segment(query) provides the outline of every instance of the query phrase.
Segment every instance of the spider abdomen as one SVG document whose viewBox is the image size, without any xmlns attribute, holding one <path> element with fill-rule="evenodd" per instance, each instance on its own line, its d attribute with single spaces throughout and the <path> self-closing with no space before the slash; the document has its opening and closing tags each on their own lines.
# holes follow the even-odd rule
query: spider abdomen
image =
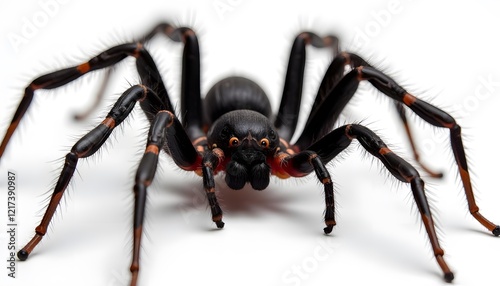
<svg viewBox="0 0 500 286">
<path fill-rule="evenodd" d="M 206 117 L 205 119 L 209 126 L 224 114 L 234 110 L 246 109 L 247 110 L 252 110 L 262 114 L 268 118 L 271 116 L 272 112 L 270 101 L 261 87 L 254 82 L 244 77 L 228 77 L 216 83 L 208 92 L 204 100 L 204 109 Z"/>
</svg>

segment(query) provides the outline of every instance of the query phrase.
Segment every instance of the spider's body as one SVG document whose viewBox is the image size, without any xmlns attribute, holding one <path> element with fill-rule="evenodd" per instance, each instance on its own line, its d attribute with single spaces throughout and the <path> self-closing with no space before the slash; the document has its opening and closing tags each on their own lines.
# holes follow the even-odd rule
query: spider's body
<svg viewBox="0 0 500 286">
<path fill-rule="evenodd" d="M 277 132 L 269 119 L 271 108 L 268 98 L 259 86 L 246 78 L 234 77 L 225 79 L 216 84 L 208 94 L 205 100 L 205 109 L 208 114 L 212 115 L 210 119 L 212 125 L 208 131 L 206 141 L 208 149 L 219 148 L 224 154 L 224 159 L 221 163 L 219 169 L 226 171 L 226 181 L 229 187 L 236 190 L 242 188 L 246 183 L 250 183 L 255 190 L 263 190 L 268 186 L 271 168 L 270 164 L 274 160 L 274 156 L 280 144 Z"/>
<path fill-rule="evenodd" d="M 333 185 L 326 165 L 355 140 L 372 155 L 380 160 L 396 179 L 409 184 L 437 262 L 447 282 L 451 282 L 454 276 L 444 259 L 444 251 L 439 244 L 421 176 L 413 166 L 391 151 L 377 135 L 366 127 L 356 124 L 349 124 L 332 129 L 339 115 L 356 91 L 361 81 L 367 81 L 384 94 L 394 100 L 401 119 L 405 125 L 408 137 L 412 143 L 405 112 L 410 109 L 427 122 L 435 126 L 449 129 L 452 148 L 472 216 L 496 236 L 500 235 L 500 227 L 482 216 L 475 202 L 459 125 L 448 113 L 413 96 L 389 77 L 355 54 L 339 51 L 338 40 L 333 36 L 321 37 L 309 32 L 299 34 L 292 45 L 280 108 L 274 115 L 268 98 L 256 83 L 242 77 L 230 77 L 217 82 L 203 100 L 200 93 L 200 59 L 197 35 L 190 28 L 175 28 L 168 24 L 160 24 L 143 41 L 116 46 L 79 65 L 41 76 L 27 86 L 22 100 L 0 146 L 0 159 L 11 137 L 29 106 L 36 90 L 57 88 L 91 71 L 111 66 L 129 56 L 134 57 L 142 84 L 133 86 L 124 92 L 101 123 L 77 142 L 69 152 L 45 214 L 32 239 L 17 255 L 21 260 L 25 260 L 45 235 L 53 215 L 73 175 L 79 159 L 91 156 L 102 146 L 117 125 L 121 123 L 139 103 L 150 123 L 150 128 L 144 154 L 137 170 L 135 181 L 134 239 L 132 263 L 132 285 L 136 285 L 139 271 L 139 257 L 147 189 L 153 180 L 161 150 L 166 152 L 179 168 L 195 172 L 201 176 L 214 223 L 219 228 L 224 227 L 223 214 L 216 197 L 214 175 L 224 171 L 227 185 L 232 189 L 240 189 L 249 183 L 255 190 L 264 190 L 269 184 L 270 176 L 274 175 L 280 178 L 301 177 L 313 172 L 324 187 L 325 204 L 324 221 L 326 234 L 330 233 L 336 224 Z M 159 33 L 164 34 L 174 41 L 184 43 L 180 117 L 176 116 L 161 75 L 143 43 Z M 300 110 L 307 44 L 319 48 L 331 48 L 335 56 L 322 81 L 303 130 L 292 143 Z M 431 176 L 440 177 L 420 164 Z M 353 68 L 346 72 L 345 66 Z"/>
</svg>

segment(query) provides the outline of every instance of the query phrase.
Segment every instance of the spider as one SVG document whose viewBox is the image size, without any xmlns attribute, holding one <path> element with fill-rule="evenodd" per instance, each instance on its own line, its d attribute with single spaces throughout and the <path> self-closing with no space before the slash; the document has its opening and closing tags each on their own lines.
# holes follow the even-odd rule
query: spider
<svg viewBox="0 0 500 286">
<path fill-rule="evenodd" d="M 24 261 L 43 238 L 59 203 L 73 175 L 79 159 L 91 156 L 103 145 L 116 126 L 123 122 L 138 102 L 150 123 L 145 151 L 136 173 L 134 189 L 135 197 L 133 243 L 130 285 L 135 286 L 138 280 L 140 248 L 147 190 L 154 178 L 161 150 L 169 155 L 178 167 L 201 176 L 213 221 L 218 229 L 224 228 L 223 213 L 216 196 L 214 177 L 220 173 L 225 173 L 225 182 L 230 189 L 238 190 L 249 184 L 254 190 L 264 190 L 269 186 L 271 176 L 282 178 L 303 177 L 314 172 L 325 190 L 324 234 L 330 234 L 336 224 L 333 183 L 326 165 L 356 139 L 366 151 L 380 160 L 396 179 L 409 184 L 436 259 L 446 282 L 451 282 L 455 276 L 444 260 L 444 251 L 438 240 L 433 219 L 424 188 L 424 182 L 416 169 L 389 149 L 385 143 L 371 130 L 359 124 L 347 124 L 336 129 L 332 127 L 362 81 L 367 81 L 394 101 L 410 142 L 414 145 L 406 118 L 406 108 L 410 109 L 427 122 L 435 126 L 449 129 L 452 149 L 465 192 L 471 215 L 496 236 L 500 236 L 500 227 L 482 216 L 475 202 L 461 136 L 461 128 L 448 113 L 412 95 L 389 77 L 356 54 L 340 50 L 338 38 L 331 35 L 321 37 L 311 32 L 304 32 L 297 35 L 292 45 L 280 107 L 274 116 L 268 97 L 256 83 L 244 77 L 228 77 L 215 84 L 203 99 L 200 95 L 200 56 L 197 35 L 191 28 L 173 26 L 165 22 L 158 25 L 140 41 L 115 46 L 101 53 L 84 63 L 38 77 L 28 85 L 0 146 L 0 158 L 4 153 L 10 139 L 28 108 L 36 90 L 57 88 L 92 71 L 112 66 L 130 56 L 135 58 L 141 84 L 130 87 L 121 95 L 102 122 L 77 142 L 66 156 L 64 165 L 41 223 L 35 229 L 35 235 L 18 253 L 18 258 Z M 181 117 L 176 116 L 160 73 L 143 44 L 161 33 L 174 41 L 184 43 L 181 95 Z M 307 45 L 319 48 L 330 48 L 335 56 L 324 76 L 302 133 L 291 143 L 296 130 L 300 109 Z M 415 148 L 413 148 L 415 159 L 431 176 L 441 177 L 419 162 Z"/>
</svg>

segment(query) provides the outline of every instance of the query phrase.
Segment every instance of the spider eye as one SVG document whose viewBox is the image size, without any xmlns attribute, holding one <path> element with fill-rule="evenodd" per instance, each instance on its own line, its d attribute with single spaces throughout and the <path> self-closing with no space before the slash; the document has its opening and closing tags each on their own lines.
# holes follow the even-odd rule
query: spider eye
<svg viewBox="0 0 500 286">
<path fill-rule="evenodd" d="M 276 139 L 276 133 L 272 130 L 270 130 L 269 133 L 269 138 L 273 139 L 272 140 Z"/>
<path fill-rule="evenodd" d="M 238 138 L 236 137 L 231 137 L 229 141 L 229 145 L 232 146 L 238 146 L 240 142 Z"/>
<path fill-rule="evenodd" d="M 266 148 L 268 148 L 270 144 L 268 139 L 266 138 L 264 138 L 260 140 L 260 143 L 261 147 Z"/>
</svg>

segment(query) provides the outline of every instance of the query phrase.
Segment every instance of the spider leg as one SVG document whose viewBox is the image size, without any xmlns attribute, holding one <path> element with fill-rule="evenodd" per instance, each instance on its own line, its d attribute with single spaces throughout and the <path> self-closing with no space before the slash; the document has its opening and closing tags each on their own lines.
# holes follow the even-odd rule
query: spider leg
<svg viewBox="0 0 500 286">
<path fill-rule="evenodd" d="M 394 102 L 397 111 L 404 126 L 407 137 L 413 152 L 414 158 L 419 165 L 421 166 L 424 171 L 432 177 L 437 178 L 441 178 L 443 177 L 443 173 L 434 171 L 429 169 L 420 159 L 420 156 L 415 143 L 413 139 L 412 133 L 406 115 L 406 111 L 402 103 L 400 102 Z"/>
<path fill-rule="evenodd" d="M 301 150 L 304 150 L 313 143 L 329 133 L 341 112 L 355 93 L 359 85 L 358 74 L 354 71 L 350 71 L 335 84 L 323 97 L 320 101 L 317 100 L 318 104 L 313 105 L 313 109 L 312 109 L 303 131 L 294 144 Z"/>
<path fill-rule="evenodd" d="M 144 86 L 137 85 L 128 89 L 117 101 L 104 120 L 96 127 L 78 141 L 66 156 L 64 165 L 55 187 L 48 206 L 42 219 L 40 224 L 35 229 L 35 234 L 31 241 L 18 252 L 18 256 L 20 260 L 26 260 L 31 252 L 42 239 L 46 233 L 49 224 L 72 177 L 77 165 L 78 159 L 88 157 L 94 154 L 104 143 L 112 132 L 114 128 L 120 124 L 128 115 L 133 109 L 137 101 L 140 101 L 150 97 L 156 97 L 155 92 Z"/>
<path fill-rule="evenodd" d="M 92 113 L 95 109 L 96 110 L 99 105 L 102 101 L 104 97 L 107 88 L 107 84 L 110 80 L 112 73 L 112 69 L 108 67 L 105 71 L 104 76 L 100 85 L 99 90 L 98 90 L 95 98 L 94 101 L 90 107 L 89 107 L 84 111 L 80 111 L 79 113 L 75 113 L 74 118 L 74 120 L 78 121 L 82 121 L 89 117 Z"/>
<path fill-rule="evenodd" d="M 193 140 L 205 135 L 203 128 L 203 112 L 201 96 L 201 92 L 200 75 L 201 71 L 200 64 L 200 56 L 198 39 L 194 31 L 188 28 L 180 28 L 172 32 L 175 36 L 175 32 L 182 33 L 182 40 L 185 44 L 183 53 L 181 91 L 181 110 L 183 110 L 182 118 L 184 127 L 191 139 Z"/>
<path fill-rule="evenodd" d="M 169 97 L 158 70 L 153 60 L 141 43 L 130 43 L 117 46 L 109 49 L 94 57 L 88 61 L 79 65 L 50 73 L 39 77 L 32 81 L 26 88 L 22 99 L 0 145 L 0 160 L 3 155 L 8 144 L 12 136 L 30 105 L 34 96 L 35 91 L 39 89 L 51 89 L 59 87 L 68 83 L 76 79 L 89 72 L 111 66 L 117 63 L 128 56 L 132 56 L 136 58 L 136 64 L 138 72 L 144 85 L 154 87 L 155 91 L 162 101 L 167 110 L 173 110 Z M 151 120 L 155 114 L 151 114 L 148 118 Z"/>
<path fill-rule="evenodd" d="M 333 88 L 339 83 L 345 72 L 346 64 L 353 68 L 364 66 L 371 66 L 366 61 L 356 54 L 345 52 L 343 52 L 337 55 L 328 68 L 318 90 L 318 92 L 310 112 L 311 116 L 309 116 L 306 125 L 311 120 L 312 116 L 318 109 L 331 90 Z M 438 172 L 434 172 L 421 161 L 412 136 L 410 128 L 406 119 L 405 111 L 400 102 L 396 102 L 396 108 L 401 119 L 404 125 L 406 134 L 412 148 L 413 154 L 416 161 L 426 173 L 435 178 L 440 178 L 444 175 Z M 335 119 L 339 116 L 344 107 L 345 106 L 339 106 L 340 110 L 335 115 Z"/>
<path fill-rule="evenodd" d="M 215 190 L 214 171 L 224 158 L 224 154 L 222 150 L 217 148 L 206 152 L 203 158 L 202 168 L 203 184 L 207 197 L 211 211 L 213 221 L 219 229 L 224 227 L 224 223 L 222 220 L 223 212 L 219 205 L 216 197 Z"/>
<path fill-rule="evenodd" d="M 200 62 L 200 55 L 198 39 L 195 33 L 191 28 L 183 27 L 176 28 L 168 23 L 160 23 L 148 34 L 145 36 L 144 41 L 148 41 L 158 34 L 163 34 L 175 42 L 184 43 L 182 66 L 181 95 L 181 99 L 180 104 L 183 111 L 182 118 L 183 125 L 188 133 L 189 137 L 193 140 L 204 135 L 203 128 L 203 112 L 201 96 L 200 73 L 201 73 Z"/>
<path fill-rule="evenodd" d="M 303 151 L 294 155 L 285 158 L 282 165 L 286 172 L 293 176 L 304 176 L 314 170 L 319 178 L 325 185 L 325 196 L 327 204 L 327 210 L 325 214 L 325 222 L 327 226 L 324 231 L 328 233 L 335 223 L 332 212 L 333 210 L 333 194 L 330 195 L 330 190 L 327 191 L 327 183 L 331 183 L 324 164 L 330 161 L 347 147 L 353 139 L 357 139 L 364 148 L 371 154 L 380 160 L 394 177 L 403 182 L 410 184 L 412 192 L 426 230 L 436 259 L 444 274 L 444 278 L 447 282 L 451 282 L 454 277 L 443 257 L 444 252 L 439 243 L 434 224 L 430 208 L 425 193 L 424 186 L 424 182 L 420 177 L 419 172 L 407 162 L 392 152 L 377 135 L 367 128 L 360 125 L 351 124 L 341 127 L 332 131 Z"/>
<path fill-rule="evenodd" d="M 336 55 L 326 71 L 324 76 L 320 85 L 308 118 L 306 125 L 311 119 L 312 115 L 316 113 L 318 109 L 334 87 L 338 84 L 344 75 L 345 71 L 347 65 L 353 68 L 360 66 L 369 66 L 369 64 L 363 59 L 355 54 L 345 52 L 341 52 L 340 54 Z M 338 114 L 334 114 L 336 119 L 342 110 L 338 110 Z"/>
<path fill-rule="evenodd" d="M 314 113 L 311 113 L 310 117 L 303 132 L 295 144 L 302 150 L 328 133 L 341 111 L 352 97 L 357 89 L 361 80 L 367 80 L 375 87 L 388 96 L 397 101 L 403 103 L 407 106 L 423 119 L 434 126 L 448 128 L 450 131 L 451 145 L 459 171 L 464 188 L 469 207 L 469 210 L 473 217 L 496 236 L 500 235 L 500 226 L 494 224 L 479 213 L 479 208 L 475 201 L 463 145 L 461 137 L 461 128 L 451 116 L 442 110 L 428 103 L 417 98 L 410 94 L 390 78 L 381 72 L 371 67 L 360 66 L 346 74 L 328 94 L 319 105 Z"/>
<path fill-rule="evenodd" d="M 161 23 L 156 26 L 148 33 L 143 37 L 134 42 L 141 43 L 145 43 L 149 41 L 158 34 L 164 34 L 168 36 L 172 40 L 176 42 L 186 42 L 184 40 L 187 28 L 176 28 L 167 23 Z M 105 91 L 110 80 L 112 73 L 112 69 L 107 69 L 105 76 L 103 79 L 100 87 L 94 102 L 91 107 L 84 112 L 75 115 L 75 120 L 82 120 L 89 116 L 102 100 L 104 96 Z"/>
<path fill-rule="evenodd" d="M 279 136 L 289 142 L 294 133 L 296 128 L 301 101 L 303 84 L 304 73 L 306 57 L 306 45 L 310 44 L 317 48 L 332 47 L 336 55 L 338 52 L 338 38 L 334 36 L 329 36 L 322 38 L 311 32 L 303 32 L 295 38 L 290 54 L 281 102 L 278 113 L 275 119 L 274 125 L 278 130 Z"/>
<path fill-rule="evenodd" d="M 385 94 L 399 102 L 403 103 L 423 119 L 434 126 L 446 128 L 450 130 L 450 138 L 452 150 L 459 170 L 469 207 L 469 211 L 475 219 L 490 231 L 496 236 L 500 236 L 500 226 L 496 225 L 480 214 L 479 209 L 475 201 L 464 148 L 461 136 L 461 128 L 456 122 L 454 118 L 444 111 L 426 102 L 415 97 L 406 91 L 390 78 L 374 68 L 364 67 L 366 68 L 359 68 L 359 76 L 363 79 L 367 80 L 374 86 Z"/>
<path fill-rule="evenodd" d="M 323 230 L 327 234 L 331 233 L 332 229 L 336 225 L 335 216 L 335 210 L 333 184 L 330 175 L 321 157 L 315 152 L 311 150 L 306 150 L 292 155 L 278 156 L 279 163 L 278 166 L 281 166 L 286 174 L 295 177 L 301 177 L 310 173 L 314 170 L 318 179 L 324 185 L 325 206 L 326 204 L 324 219 L 326 226 Z"/>
<path fill-rule="evenodd" d="M 212 214 L 212 219 L 218 228 L 224 228 L 224 223 L 221 218 L 223 214 L 216 197 L 214 175 L 217 168 L 224 158 L 224 154 L 222 150 L 218 148 L 209 150 L 206 145 L 206 137 L 201 137 L 191 142 L 187 133 L 177 118 L 174 118 L 172 126 L 166 130 L 166 147 L 163 149 L 170 154 L 177 166 L 187 171 L 194 171 L 203 178 L 203 185 Z"/>
<path fill-rule="evenodd" d="M 147 190 L 148 186 L 152 183 L 157 168 L 159 152 L 165 143 L 165 130 L 172 126 L 174 119 L 174 115 L 169 111 L 159 111 L 155 117 L 150 127 L 148 138 L 144 155 L 138 167 L 136 175 L 134 188 L 135 198 L 134 218 L 133 225 L 134 229 L 133 236 L 133 252 L 132 263 L 130 269 L 132 273 L 132 279 L 130 285 L 135 286 L 137 283 L 139 268 L 139 260 L 142 231 L 145 209 Z"/>
</svg>

